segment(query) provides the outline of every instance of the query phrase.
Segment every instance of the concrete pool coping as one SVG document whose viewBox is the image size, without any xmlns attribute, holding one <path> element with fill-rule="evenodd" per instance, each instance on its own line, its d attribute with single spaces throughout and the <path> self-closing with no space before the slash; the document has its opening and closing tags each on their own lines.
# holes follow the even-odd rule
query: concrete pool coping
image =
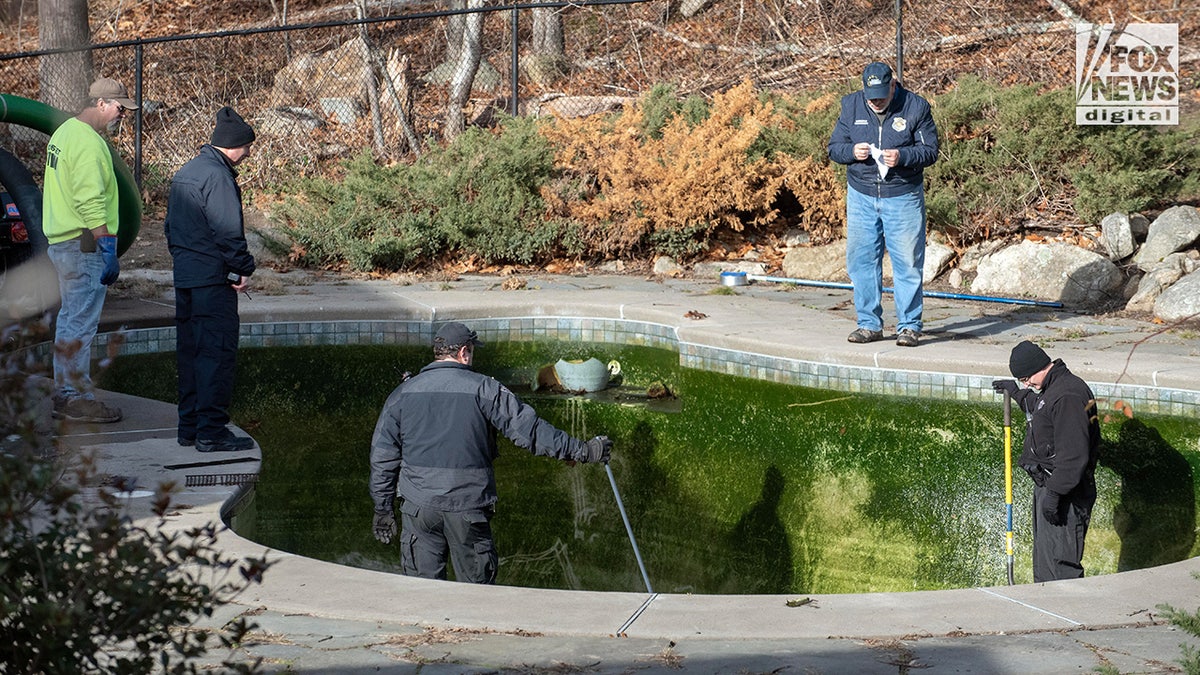
<svg viewBox="0 0 1200 675">
<path fill-rule="evenodd" d="M 631 638 L 690 640 L 911 639 L 1146 627 L 1160 622 L 1156 606 L 1164 602 L 1186 610 L 1200 605 L 1200 558 L 1151 569 L 1056 583 L 942 591 L 791 596 L 729 596 L 561 591 L 434 582 L 336 565 L 272 551 L 277 566 L 236 601 L 237 605 L 353 622 L 381 622 L 607 639 L 620 633 Z M 1061 312 L 927 300 L 925 341 L 916 349 L 898 349 L 891 341 L 855 346 L 844 340 L 854 325 L 848 291 L 757 286 L 738 290 L 738 295 L 711 295 L 716 282 L 595 277 L 539 278 L 520 291 L 503 291 L 497 278 L 477 277 L 458 282 L 400 285 L 385 281 L 317 283 L 241 302 L 244 324 L 308 320 L 406 318 L 433 321 L 521 316 L 610 317 L 671 326 L 682 341 L 754 353 L 874 368 L 1004 376 L 1009 348 L 1021 338 L 1048 341 L 1047 351 L 1092 382 L 1122 382 L 1192 391 L 1200 378 L 1200 358 L 1195 337 L 1153 334 L 1158 326 Z M 208 459 L 174 443 L 174 406 L 116 395 L 128 416 L 117 428 L 76 425 L 65 438 L 71 444 L 99 449 L 108 472 L 137 476 L 142 486 L 185 476 L 164 466 Z M 171 302 L 166 294 L 157 300 L 113 299 L 105 309 L 106 327 L 169 325 Z M 238 487 L 185 487 L 177 502 L 189 505 L 170 520 L 173 527 L 184 527 L 218 519 L 222 506 Z M 262 555 L 264 548 L 226 531 L 221 543 L 233 555 Z M 225 473 L 255 471 L 256 462 L 189 471 Z M 785 600 L 810 597 L 808 605 L 788 607 Z"/>
</svg>

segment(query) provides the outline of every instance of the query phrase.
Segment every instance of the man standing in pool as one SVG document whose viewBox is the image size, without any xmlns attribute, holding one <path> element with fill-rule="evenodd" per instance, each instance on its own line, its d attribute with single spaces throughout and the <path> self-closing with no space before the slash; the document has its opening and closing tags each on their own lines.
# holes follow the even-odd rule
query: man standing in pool
<svg viewBox="0 0 1200 675">
<path fill-rule="evenodd" d="M 497 456 L 496 431 L 533 454 L 580 462 L 608 462 L 613 442 L 604 435 L 583 442 L 552 426 L 499 382 L 472 369 L 474 349 L 483 346 L 476 333 L 459 322 L 443 324 L 433 340 L 434 361 L 400 384 L 388 397 L 375 428 L 370 455 L 370 490 L 374 504 L 373 534 L 381 543 L 389 544 L 396 533 L 395 497 L 401 497 L 401 560 L 405 575 L 446 580 L 446 559 L 451 559 L 457 581 L 490 584 L 496 581 L 498 561 L 490 524 L 497 498 L 493 464 Z"/>
<path fill-rule="evenodd" d="M 1095 397 L 1086 383 L 1069 371 L 1061 359 L 1052 361 L 1041 348 L 1029 341 L 1022 341 L 1011 351 L 1010 369 L 1014 377 L 1029 388 L 1021 389 L 1014 380 L 995 380 L 992 387 L 998 392 L 1008 392 L 1025 413 L 1027 423 L 1023 451 L 1018 462 L 1034 480 L 1033 507 L 1033 569 L 1035 582 L 1084 577 L 1082 561 L 1085 538 L 1096 497 L 1095 471 L 1100 434 Z"/>
</svg>

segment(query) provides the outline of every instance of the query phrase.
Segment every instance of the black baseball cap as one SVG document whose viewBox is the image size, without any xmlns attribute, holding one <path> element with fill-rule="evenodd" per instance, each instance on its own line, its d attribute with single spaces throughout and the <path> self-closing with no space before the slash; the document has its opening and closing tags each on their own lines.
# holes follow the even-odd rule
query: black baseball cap
<svg viewBox="0 0 1200 675">
<path fill-rule="evenodd" d="M 483 346 L 484 343 L 478 339 L 477 333 L 461 323 L 455 322 L 451 322 L 445 324 L 439 328 L 434 338 L 433 343 L 435 347 L 444 346 L 465 345 L 470 344 L 476 346 Z"/>
</svg>

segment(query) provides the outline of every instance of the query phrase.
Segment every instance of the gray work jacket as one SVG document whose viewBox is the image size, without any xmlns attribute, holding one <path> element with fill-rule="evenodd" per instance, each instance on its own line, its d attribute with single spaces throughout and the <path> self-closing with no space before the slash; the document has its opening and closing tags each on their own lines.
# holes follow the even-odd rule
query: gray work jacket
<svg viewBox="0 0 1200 675">
<path fill-rule="evenodd" d="M 494 378 L 476 372 L 456 361 L 434 361 L 390 393 L 376 425 L 371 448 L 370 490 L 376 511 L 391 511 L 397 492 L 404 500 L 447 512 L 490 508 L 497 500 L 493 463 L 497 456 L 496 431 L 536 455 L 581 460 L 585 457 L 584 443 L 538 417 L 535 411 Z"/>
</svg>

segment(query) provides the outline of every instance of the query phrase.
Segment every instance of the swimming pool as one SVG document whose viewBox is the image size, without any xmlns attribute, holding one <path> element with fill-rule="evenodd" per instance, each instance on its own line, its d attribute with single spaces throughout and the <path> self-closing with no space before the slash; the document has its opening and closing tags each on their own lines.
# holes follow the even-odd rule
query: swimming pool
<svg viewBox="0 0 1200 675">
<path fill-rule="evenodd" d="M 878 372 L 672 344 L 671 331 L 598 319 L 475 320 L 471 324 L 491 343 L 507 339 L 514 346 L 486 350 L 500 379 L 521 381 L 521 369 L 550 361 L 546 345 L 592 353 L 645 345 L 653 354 L 645 359 L 621 356 L 632 381 L 651 373 L 672 383 L 683 401 L 680 414 L 661 413 L 586 398 L 537 400 L 538 410 L 581 435 L 621 428 L 613 465 L 656 590 L 684 592 L 856 592 L 1000 584 L 1004 522 L 998 404 L 985 378 L 949 374 Z M 393 569 L 396 556 L 370 540 L 365 482 L 365 449 L 378 407 L 402 368 L 414 369 L 427 361 L 429 324 L 421 322 L 319 322 L 244 326 L 243 346 L 409 344 L 412 364 L 400 366 L 397 350 L 376 345 L 376 357 L 332 363 L 331 350 L 279 351 L 277 371 L 306 377 L 268 390 L 294 392 L 278 402 L 285 415 L 249 430 L 264 445 L 264 470 L 253 502 L 234 523 L 241 533 L 251 519 L 262 524 L 265 505 L 306 504 L 320 514 L 303 516 L 303 508 L 270 522 L 307 521 L 325 524 L 288 534 L 254 525 L 247 536 L 279 548 L 365 567 Z M 497 522 L 502 584 L 633 591 L 642 585 L 602 472 L 563 466 L 509 450 L 498 465 L 501 501 Z M 1114 419 L 1106 433 L 1119 452 L 1101 471 L 1103 498 L 1088 542 L 1088 573 L 1103 573 L 1188 557 L 1194 547 L 1194 500 L 1190 476 L 1197 443 L 1194 425 L 1139 416 L 1133 424 Z M 354 386 L 376 402 L 335 422 L 329 415 L 335 397 L 317 391 L 324 382 L 338 393 Z M 333 482 L 313 489 L 280 476 L 291 457 Z M 296 450 L 322 434 L 348 441 L 344 453 Z M 1028 576 L 1027 529 L 1018 524 L 1018 582 Z M 1027 522 L 1027 481 L 1016 477 L 1018 523 Z M 1169 515 L 1158 502 L 1164 477 L 1175 476 Z M 258 401 L 272 398 L 245 386 L 254 369 L 245 360 L 238 386 Z M 799 390 L 794 379 L 828 383 L 830 388 Z M 1154 533 L 1133 523 L 1159 522 Z M 865 391 L 904 394 L 896 400 Z M 246 419 L 267 420 L 255 409 Z M 713 371 L 741 370 L 730 378 Z"/>
</svg>

